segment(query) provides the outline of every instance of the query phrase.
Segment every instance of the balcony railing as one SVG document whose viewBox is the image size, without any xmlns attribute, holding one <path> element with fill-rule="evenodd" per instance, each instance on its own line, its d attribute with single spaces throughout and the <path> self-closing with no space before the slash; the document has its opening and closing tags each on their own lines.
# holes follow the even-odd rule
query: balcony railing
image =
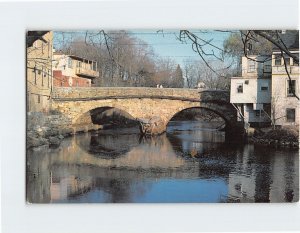
<svg viewBox="0 0 300 233">
<path fill-rule="evenodd" d="M 280 65 L 282 66 L 273 66 L 272 69 L 272 73 L 275 74 L 286 74 L 286 70 L 284 65 Z M 299 73 L 299 66 L 287 66 L 287 69 L 290 74 L 295 74 Z"/>
<path fill-rule="evenodd" d="M 89 77 L 94 78 L 99 76 L 99 72 L 97 71 L 92 70 L 90 69 L 86 69 L 81 67 L 77 67 L 76 70 L 76 75 L 82 76 L 86 76 Z"/>
</svg>

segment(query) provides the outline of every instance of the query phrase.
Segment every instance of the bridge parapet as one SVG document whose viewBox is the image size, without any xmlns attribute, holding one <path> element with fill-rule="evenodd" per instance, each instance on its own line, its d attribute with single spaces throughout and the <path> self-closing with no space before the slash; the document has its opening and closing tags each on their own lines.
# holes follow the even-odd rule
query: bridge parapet
<svg viewBox="0 0 300 233">
<path fill-rule="evenodd" d="M 208 101 L 206 102 L 213 101 L 215 102 L 220 101 L 230 103 L 230 93 L 229 91 L 219 90 L 203 90 L 205 91 L 200 91 L 198 95 L 199 95 L 199 99 L 201 99 L 201 101 Z"/>
<path fill-rule="evenodd" d="M 120 97 L 120 98 L 129 96 L 134 97 L 148 98 L 158 97 L 158 96 L 167 98 L 168 97 L 174 97 L 192 99 L 199 99 L 199 90 L 195 89 L 173 88 L 155 88 L 133 87 L 90 87 L 86 88 L 82 87 L 78 88 L 72 88 L 54 88 L 52 95 L 52 99 L 86 99 L 90 98 L 91 99 L 99 97 L 107 98 L 114 97 Z"/>
</svg>

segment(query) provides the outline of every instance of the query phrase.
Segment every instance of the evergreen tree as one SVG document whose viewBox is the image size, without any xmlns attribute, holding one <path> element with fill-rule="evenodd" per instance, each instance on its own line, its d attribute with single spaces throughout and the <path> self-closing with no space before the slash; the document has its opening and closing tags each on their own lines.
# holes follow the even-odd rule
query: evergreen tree
<svg viewBox="0 0 300 233">
<path fill-rule="evenodd" d="M 183 73 L 181 68 L 179 64 L 178 63 L 176 70 L 175 70 L 173 79 L 174 81 L 173 80 L 173 84 L 172 86 L 176 88 L 183 88 L 184 86 L 184 82 Z"/>
</svg>

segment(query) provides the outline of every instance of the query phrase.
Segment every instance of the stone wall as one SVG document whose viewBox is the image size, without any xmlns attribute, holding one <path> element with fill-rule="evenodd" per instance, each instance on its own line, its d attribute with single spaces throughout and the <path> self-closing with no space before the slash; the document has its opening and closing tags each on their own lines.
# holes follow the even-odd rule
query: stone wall
<svg viewBox="0 0 300 233">
<path fill-rule="evenodd" d="M 76 98 L 101 98 L 106 99 L 112 97 L 119 97 L 117 98 L 132 96 L 137 96 L 142 98 L 145 97 L 158 97 L 156 96 L 165 97 L 184 98 L 195 99 L 195 100 L 200 98 L 199 90 L 195 89 L 171 88 L 146 88 L 140 87 L 136 88 L 120 87 L 111 87 L 107 88 L 103 87 L 76 88 L 72 87 L 73 88 L 54 88 L 52 95 L 53 99 Z"/>
</svg>

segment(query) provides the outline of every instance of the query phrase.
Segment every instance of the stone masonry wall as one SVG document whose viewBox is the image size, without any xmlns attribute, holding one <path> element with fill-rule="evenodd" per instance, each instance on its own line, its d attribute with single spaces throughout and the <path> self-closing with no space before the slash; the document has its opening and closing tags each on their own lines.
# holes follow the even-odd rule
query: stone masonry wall
<svg viewBox="0 0 300 233">
<path fill-rule="evenodd" d="M 90 98 L 101 97 L 106 98 L 110 97 L 135 96 L 145 96 L 152 97 L 150 96 L 181 97 L 195 99 L 199 99 L 199 90 L 195 89 L 171 88 L 145 88 L 141 87 L 137 88 L 116 87 L 102 88 L 97 87 L 81 88 L 77 88 L 71 87 L 73 88 L 55 88 L 52 95 L 53 99 L 60 98 Z"/>
</svg>

